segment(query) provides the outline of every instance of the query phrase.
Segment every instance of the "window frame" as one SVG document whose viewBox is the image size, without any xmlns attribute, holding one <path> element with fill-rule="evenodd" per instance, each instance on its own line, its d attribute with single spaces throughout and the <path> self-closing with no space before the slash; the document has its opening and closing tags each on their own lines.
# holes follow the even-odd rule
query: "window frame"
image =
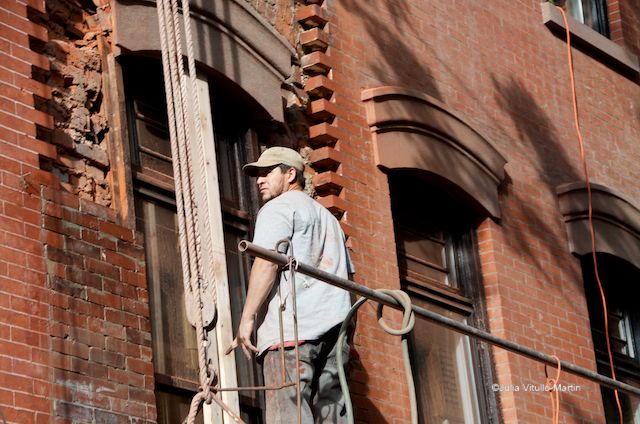
<svg viewBox="0 0 640 424">
<path fill-rule="evenodd" d="M 121 60 L 125 104 L 126 108 L 123 112 L 126 117 L 130 168 L 133 194 L 132 203 L 138 198 L 143 198 L 158 204 L 175 208 L 176 204 L 172 175 L 157 175 L 144 168 L 140 159 L 141 145 L 138 139 L 137 123 L 139 119 L 150 120 L 135 113 L 135 97 L 130 90 L 134 74 L 126 69 L 142 61 L 153 61 L 161 71 L 160 62 L 148 58 L 128 57 Z M 245 211 L 225 202 L 220 192 L 219 206 L 225 237 L 229 227 L 243 232 L 243 237 L 251 238 L 258 204 L 258 194 L 241 175 L 238 182 L 242 186 L 245 198 L 241 204 L 249 209 Z M 269 143 L 270 139 L 261 139 L 254 128 L 261 129 L 261 119 L 265 119 L 263 112 L 255 109 L 255 105 L 246 106 L 247 115 L 242 117 L 252 124 L 247 126 L 247 131 L 240 142 L 248 146 L 245 153 L 250 156 L 241 160 L 254 160 L 259 153 L 261 144 Z M 199 382 L 162 373 L 154 372 L 156 391 L 183 396 L 188 393 L 192 396 L 198 391 Z M 238 392 L 240 410 L 247 422 L 261 423 L 264 406 L 264 395 L 259 393 L 254 395 Z M 209 90 L 210 107 L 215 110 L 218 98 L 216 90 L 221 90 L 228 98 L 233 97 L 232 90 L 218 84 L 216 80 L 208 78 L 207 82 Z M 252 385 L 259 385 L 262 374 L 258 365 L 253 365 L 251 374 L 259 378 Z M 236 361 L 235 377 L 239 379 L 243 362 Z M 216 132 L 216 151 L 221 149 L 220 140 Z M 216 154 L 217 168 L 220 173 L 220 154 Z M 245 282 L 248 282 L 249 260 L 247 261 Z M 161 121 L 153 120 L 152 125 L 164 125 Z M 214 134 L 216 131 L 216 118 L 212 121 Z M 237 102 L 246 102 L 246 96 Z M 137 220 L 137 210 L 132 216 Z M 237 328 L 229 323 L 228 328 Z M 243 294 L 246 296 L 246 283 Z M 164 86 L 160 85 L 162 91 L 164 93 Z M 218 181 L 222 185 L 222 177 Z M 162 158 L 169 163 L 168 158 Z M 144 154 L 154 153 L 145 151 Z M 164 104 L 164 95 L 161 96 Z M 166 132 L 168 137 L 168 127 Z"/>
<path fill-rule="evenodd" d="M 420 282 L 420 288 L 416 288 L 414 284 L 407 285 L 406 278 L 400 265 L 402 252 L 398 238 L 398 228 L 405 228 L 406 224 L 398 224 L 396 220 L 397 211 L 393 210 L 396 204 L 392 209 L 401 288 L 407 292 L 413 299 L 433 305 L 464 316 L 468 324 L 486 331 L 487 316 L 483 292 L 477 238 L 475 229 L 478 219 L 472 215 L 467 216 L 465 224 L 448 233 L 444 255 L 453 259 L 453 264 L 449 264 L 449 271 L 457 279 L 458 287 L 453 287 L 437 283 Z M 473 369 L 475 387 L 477 394 L 478 410 L 482 422 L 500 423 L 500 414 L 495 393 L 490 389 L 494 378 L 495 370 L 490 346 L 485 342 L 472 337 L 465 336 L 468 340 L 471 361 L 470 365 Z M 391 180 L 404 173 L 400 178 L 408 178 L 404 171 L 392 171 L 389 175 L 390 195 L 394 206 L 394 185 Z M 435 183 L 417 179 L 419 183 L 428 186 L 437 191 L 442 191 Z M 413 353 L 415 341 L 411 337 L 410 348 Z M 452 204 L 457 201 L 453 198 L 449 198 Z"/>
<path fill-rule="evenodd" d="M 569 6 L 568 15 L 582 24 L 587 26 L 605 37 L 610 38 L 609 18 L 606 0 L 570 0 L 568 3 Z M 588 18 L 590 14 L 592 17 L 590 22 L 585 22 Z M 589 7 L 590 11 L 586 11 L 585 4 Z"/>
<path fill-rule="evenodd" d="M 583 24 L 567 15 L 572 42 L 572 46 L 587 54 L 625 76 L 634 78 L 640 75 L 640 61 L 637 56 L 624 47 L 620 45 L 588 26 Z M 543 23 L 551 32 L 559 38 L 564 40 L 566 37 L 566 28 L 561 14 L 551 2 L 545 1 L 540 4 L 542 13 Z"/>
<path fill-rule="evenodd" d="M 625 260 L 614 255 L 603 253 L 597 253 L 598 270 L 607 303 L 608 316 L 612 317 L 614 309 L 622 308 L 626 311 L 630 311 L 633 317 L 630 323 L 632 339 L 628 343 L 633 346 L 635 356 L 631 357 L 612 349 L 613 361 L 617 379 L 633 385 L 640 385 L 640 356 L 637 351 L 640 346 L 640 311 L 632 309 L 630 304 L 620 305 L 626 301 L 628 302 L 635 297 L 620 290 L 619 278 L 615 277 L 620 268 L 634 271 L 633 276 L 640 276 L 640 270 Z M 593 260 L 592 255 L 586 254 L 580 257 L 586 301 L 589 313 L 592 338 L 597 370 L 602 375 L 611 376 L 609 358 L 604 338 L 602 301 L 593 270 Z M 601 386 L 606 422 L 619 423 L 617 407 L 612 402 L 613 390 Z M 631 397 L 623 393 L 619 393 L 624 415 L 625 422 L 638 424 L 640 421 L 627 421 L 629 417 L 628 410 Z M 612 338 L 611 327 L 608 335 Z M 615 284 L 610 283 L 615 280 Z M 640 289 L 636 289 L 639 294 Z"/>
</svg>

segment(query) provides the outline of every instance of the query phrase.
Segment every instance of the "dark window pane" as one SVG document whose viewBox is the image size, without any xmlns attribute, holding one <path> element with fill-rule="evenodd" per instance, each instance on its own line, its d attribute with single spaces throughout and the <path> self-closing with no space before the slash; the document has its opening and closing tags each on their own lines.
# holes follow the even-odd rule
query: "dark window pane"
<svg viewBox="0 0 640 424">
<path fill-rule="evenodd" d="M 609 37 L 608 15 L 606 3 L 606 0 L 568 0 L 568 12 L 574 19 L 590 27 L 606 37 Z"/>
<path fill-rule="evenodd" d="M 640 387 L 640 359 L 638 353 L 640 342 L 640 310 L 637 306 L 637 301 L 640 297 L 640 270 L 624 260 L 608 254 L 597 254 L 598 270 L 606 298 L 609 335 L 616 376 L 619 380 Z M 599 373 L 611 376 L 604 325 L 604 317 L 601 294 L 595 277 L 592 255 L 585 255 L 581 261 L 590 320 Z M 640 424 L 640 400 L 619 392 L 625 424 Z M 603 387 L 601 390 L 607 423 L 619 423 L 618 409 L 613 391 Z"/>
<path fill-rule="evenodd" d="M 624 419 L 624 424 L 640 424 L 640 399 L 619 393 L 619 396 Z M 601 389 L 607 424 L 620 424 L 619 414 L 614 391 L 610 389 L 602 387 Z M 630 384 L 634 384 L 634 381 L 626 381 L 619 379 Z"/>
<path fill-rule="evenodd" d="M 139 153 L 140 162 L 143 172 L 146 171 L 151 175 L 157 175 L 158 178 L 167 177 L 172 177 L 173 175 L 172 163 L 167 161 L 163 158 L 159 158 L 155 155 L 144 152 Z"/>
<path fill-rule="evenodd" d="M 424 320 L 417 320 L 411 339 L 412 349 L 412 362 L 421 412 L 421 423 L 439 423 L 460 424 L 481 423 L 480 416 L 469 337 Z M 466 322 L 465 316 L 423 302 L 421 306 L 442 315 L 460 322 Z"/>
<path fill-rule="evenodd" d="M 162 73 L 159 60 L 122 57 L 123 64 L 136 198 L 136 210 L 139 228 L 144 231 L 151 312 L 154 364 L 157 375 L 159 422 L 179 422 L 187 414 L 179 395 L 196 384 L 198 368 L 195 331 L 186 318 L 176 223 L 173 189 L 173 171 Z M 230 292 L 233 327 L 237 328 L 245 297 L 249 266 L 248 257 L 238 255 L 237 245 L 240 240 L 250 238 L 252 224 L 257 208 L 257 193 L 250 180 L 243 175 L 241 168 L 244 163 L 256 159 L 258 151 L 258 138 L 253 128 L 252 114 L 237 94 L 230 95 L 225 88 L 210 84 L 220 193 Z M 247 422 L 258 423 L 262 420 L 263 393 L 243 392 L 240 395 L 241 411 Z M 262 385 L 261 370 L 254 361 L 246 361 L 242 354 L 235 353 L 240 386 Z"/>
<path fill-rule="evenodd" d="M 157 411 L 158 415 L 157 420 L 157 424 L 170 424 L 181 423 L 188 415 L 193 394 L 177 391 L 171 391 L 159 389 L 155 393 L 156 397 Z M 201 408 L 195 420 L 196 424 L 203 424 L 203 413 Z"/>
<path fill-rule="evenodd" d="M 157 123 L 138 119 L 136 123 L 136 128 L 138 136 L 139 147 L 145 149 L 150 152 L 154 152 L 167 160 L 171 160 L 172 155 L 168 132 L 166 128 L 159 127 Z"/>
<path fill-rule="evenodd" d="M 138 167 L 137 172 L 150 173 L 153 177 L 166 179 L 172 177 L 171 152 L 162 72 L 159 62 L 149 59 L 137 59 L 135 64 L 128 64 L 129 60 L 123 59 L 124 63 L 129 65 L 124 67 L 127 108 L 129 122 L 131 146 L 131 152 L 134 165 Z"/>
<path fill-rule="evenodd" d="M 242 310 L 246 296 L 246 291 L 248 276 L 248 258 L 238 252 L 237 246 L 242 239 L 247 237 L 246 233 L 239 231 L 228 225 L 225 225 L 225 248 L 229 279 L 229 285 L 231 305 L 233 328 L 237 329 L 239 325 Z M 261 370 L 255 361 L 247 361 L 243 354 L 241 349 L 236 349 L 235 352 L 236 357 L 239 385 L 244 386 L 249 386 L 262 384 L 262 374 Z M 262 395 L 256 392 L 241 393 L 256 402 L 258 402 Z"/>
<path fill-rule="evenodd" d="M 472 275 L 478 274 L 468 256 L 474 253 L 475 243 L 470 235 L 472 222 L 464 208 L 458 207 L 446 192 L 410 173 L 394 173 L 389 178 L 399 269 L 402 286 L 411 296 L 415 303 L 442 315 L 466 323 L 470 321 L 475 307 L 473 300 L 464 296 L 476 293 L 478 289 L 470 290 Z M 420 408 L 420 423 L 467 423 L 486 422 L 485 414 L 483 388 L 480 382 L 483 374 L 477 366 L 480 362 L 473 342 L 468 338 L 436 324 L 418 319 L 411 337 L 412 364 Z M 460 280 L 465 274 L 470 281 Z"/>
<path fill-rule="evenodd" d="M 138 220 L 138 227 L 144 230 L 147 273 L 149 288 L 151 311 L 153 356 L 155 372 L 197 382 L 198 359 L 195 331 L 187 320 L 183 295 L 182 275 L 178 243 L 177 219 L 175 211 L 171 208 L 138 196 L 136 203 L 136 213 Z"/>
<path fill-rule="evenodd" d="M 442 237 L 441 231 L 434 235 L 430 235 L 398 227 L 396 230 L 396 241 L 398 249 L 398 253 L 399 265 L 401 273 L 404 277 L 408 277 L 413 281 L 418 281 L 431 282 L 436 284 L 451 285 L 452 282 L 454 287 L 456 287 L 455 281 L 451 281 L 448 277 L 448 263 L 446 255 L 447 243 Z"/>
</svg>

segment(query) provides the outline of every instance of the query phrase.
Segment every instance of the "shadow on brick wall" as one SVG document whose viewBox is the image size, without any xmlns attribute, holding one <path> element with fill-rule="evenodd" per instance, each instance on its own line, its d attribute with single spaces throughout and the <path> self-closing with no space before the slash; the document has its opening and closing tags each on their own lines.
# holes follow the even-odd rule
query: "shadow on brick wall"
<svg viewBox="0 0 640 424">
<path fill-rule="evenodd" d="M 349 10 L 350 14 L 358 16 L 359 21 L 372 42 L 377 46 L 379 54 L 369 54 L 366 69 L 370 69 L 374 77 L 383 84 L 406 86 L 442 100 L 442 96 L 432 75 L 431 69 L 420 59 L 422 55 L 416 52 L 415 46 L 409 46 L 406 40 L 412 37 L 422 41 L 421 36 L 412 24 L 409 2 L 400 1 L 394 2 L 377 2 L 380 4 L 373 4 L 356 0 L 343 0 L 344 7 Z M 409 28 L 410 35 L 402 31 L 402 28 Z M 385 15 L 390 17 L 391 23 L 384 19 Z"/>
<path fill-rule="evenodd" d="M 535 280 L 539 282 L 538 290 L 545 290 L 551 286 L 562 295 L 564 304 L 576 305 L 576 294 L 583 291 L 582 277 L 578 261 L 566 261 L 569 254 L 568 242 L 564 234 L 564 225 L 560 226 L 562 232 L 557 232 L 562 219 L 557 204 L 556 187 L 563 183 L 583 180 L 581 170 L 574 167 L 578 159 L 568 155 L 579 155 L 577 139 L 574 144 L 564 145 L 556 126 L 551 117 L 538 104 L 532 95 L 522 83 L 512 77 L 502 81 L 492 76 L 497 102 L 513 122 L 517 131 L 517 139 L 513 142 L 522 145 L 522 157 L 518 161 L 527 161 L 536 169 L 532 178 L 534 185 L 520 179 L 516 188 L 509 178 L 502 185 L 500 194 L 509 208 L 504 214 L 503 229 L 506 241 L 530 263 L 536 266 Z M 562 398 L 561 410 L 568 411 L 580 422 L 592 422 L 593 418 L 585 408 L 569 396 Z M 539 207 L 546 202 L 553 202 L 548 205 L 551 215 Z M 572 132 L 563 138 L 572 143 L 575 138 Z M 544 184 L 543 193 L 534 182 L 538 180 Z M 572 126 L 566 131 L 574 131 Z M 514 146 L 514 153 L 519 149 Z"/>
<path fill-rule="evenodd" d="M 514 225 L 503 225 L 505 234 L 515 248 L 528 258 L 544 276 L 549 276 L 549 265 L 569 273 L 571 282 L 582 286 L 577 264 L 573 267 L 566 263 L 568 248 L 566 237 L 557 230 L 561 217 L 558 211 L 554 216 L 544 216 L 539 207 L 540 202 L 544 203 L 551 197 L 554 203 L 550 205 L 549 210 L 557 211 L 556 200 L 556 187 L 563 183 L 578 181 L 583 179 L 579 170 L 573 165 L 577 160 L 568 156 L 567 152 L 578 152 L 577 146 L 563 146 L 555 124 L 545 111 L 539 105 L 522 83 L 512 77 L 502 82 L 492 75 L 492 80 L 496 90 L 497 102 L 512 120 L 518 133 L 518 142 L 523 144 L 523 159 L 529 161 L 535 169 L 534 181 L 538 180 L 544 183 L 547 192 L 543 193 L 533 184 L 514 188 L 513 182 L 508 181 L 501 186 L 502 196 L 513 199 L 509 202 L 510 207 L 516 209 L 505 213 L 505 223 L 512 220 L 521 221 Z M 536 240 L 546 240 L 545 246 L 537 246 Z M 574 302 L 567 298 L 569 304 Z M 564 295 L 571 296 L 571 292 Z M 532 153 L 532 157 L 526 158 Z M 529 200 L 535 199 L 535 203 Z"/>
</svg>

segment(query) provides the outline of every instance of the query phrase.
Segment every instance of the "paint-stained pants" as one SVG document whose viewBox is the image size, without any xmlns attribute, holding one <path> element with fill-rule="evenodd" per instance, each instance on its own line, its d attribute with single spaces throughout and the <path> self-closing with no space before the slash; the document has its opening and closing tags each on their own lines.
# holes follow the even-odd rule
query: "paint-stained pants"
<svg viewBox="0 0 640 424">
<path fill-rule="evenodd" d="M 334 328 L 318 340 L 303 343 L 299 347 L 301 387 L 301 415 L 303 424 L 334 423 L 342 424 L 347 422 L 343 396 L 339 383 L 336 357 L 338 328 Z M 266 391 L 266 424 L 296 423 L 297 417 L 296 390 L 294 386 L 276 391 L 272 390 Z M 282 384 L 282 376 L 281 355 L 279 350 L 265 352 L 263 367 L 265 384 L 271 386 Z M 296 381 L 295 354 L 294 348 L 286 348 L 285 355 L 286 381 Z M 345 367 L 349 356 L 348 344 L 343 345 L 343 359 Z"/>
</svg>

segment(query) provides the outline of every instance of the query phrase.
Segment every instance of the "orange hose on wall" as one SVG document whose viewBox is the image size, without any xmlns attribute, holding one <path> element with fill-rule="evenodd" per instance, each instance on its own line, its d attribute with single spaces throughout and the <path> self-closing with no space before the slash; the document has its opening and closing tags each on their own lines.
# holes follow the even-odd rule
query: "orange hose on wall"
<svg viewBox="0 0 640 424">
<path fill-rule="evenodd" d="M 567 51 L 572 98 L 574 123 L 579 143 L 581 161 L 587 189 L 588 201 L 588 224 L 591 240 L 591 251 L 595 275 L 601 297 L 603 309 L 605 337 L 606 341 L 608 356 L 612 379 L 616 381 L 616 378 L 611 347 L 608 320 L 608 314 L 606 298 L 601 280 L 599 275 L 596 251 L 596 236 L 593 221 L 592 195 L 588 169 L 585 153 L 584 143 L 580 127 L 573 65 L 572 56 L 570 33 L 567 17 L 563 8 L 556 6 L 560 12 L 563 18 L 566 31 Z M 623 414 L 619 396 L 618 390 L 614 388 L 614 392 L 620 419 L 620 424 L 624 424 Z"/>
</svg>

